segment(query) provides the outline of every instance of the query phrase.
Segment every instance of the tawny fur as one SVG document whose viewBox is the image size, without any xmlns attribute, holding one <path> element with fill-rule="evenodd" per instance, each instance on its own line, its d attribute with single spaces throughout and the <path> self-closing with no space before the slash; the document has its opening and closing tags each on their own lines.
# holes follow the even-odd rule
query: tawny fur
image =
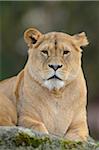
<svg viewBox="0 0 99 150">
<path fill-rule="evenodd" d="M 53 134 L 65 137 L 66 139 L 73 140 L 87 140 L 88 134 L 88 130 L 86 116 L 86 95 L 87 93 L 85 80 L 83 74 L 81 67 L 81 50 L 80 46 L 84 46 L 88 44 L 88 42 L 85 33 L 81 33 L 73 36 L 63 33 L 57 32 L 53 32 L 45 34 L 41 34 L 37 29 L 31 28 L 24 33 L 24 38 L 29 47 L 29 57 L 27 63 L 25 67 L 17 76 L 0 82 L 0 125 L 10 126 L 17 125 L 35 129 L 35 130 L 49 134 Z M 55 71 L 48 65 L 57 65 L 62 66 Z M 50 79 L 55 73 L 60 79 L 60 80 L 56 78 Z"/>
</svg>

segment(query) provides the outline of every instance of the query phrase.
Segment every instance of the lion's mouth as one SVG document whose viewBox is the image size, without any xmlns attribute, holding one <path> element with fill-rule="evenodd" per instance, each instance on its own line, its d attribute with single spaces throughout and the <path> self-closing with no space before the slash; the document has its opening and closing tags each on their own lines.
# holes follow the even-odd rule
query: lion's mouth
<svg viewBox="0 0 99 150">
<path fill-rule="evenodd" d="M 52 77 L 48 78 L 48 80 L 53 79 L 54 79 L 63 80 L 58 77 L 59 76 L 53 75 Z"/>
</svg>

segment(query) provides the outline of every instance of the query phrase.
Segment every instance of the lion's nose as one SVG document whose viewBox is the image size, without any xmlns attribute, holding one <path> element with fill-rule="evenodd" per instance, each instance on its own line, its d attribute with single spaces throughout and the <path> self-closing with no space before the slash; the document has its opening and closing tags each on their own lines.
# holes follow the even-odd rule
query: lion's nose
<svg viewBox="0 0 99 150">
<path fill-rule="evenodd" d="M 58 65 L 54 64 L 56 65 L 52 64 L 49 64 L 48 66 L 56 71 L 57 70 L 62 67 L 62 65 Z"/>
</svg>

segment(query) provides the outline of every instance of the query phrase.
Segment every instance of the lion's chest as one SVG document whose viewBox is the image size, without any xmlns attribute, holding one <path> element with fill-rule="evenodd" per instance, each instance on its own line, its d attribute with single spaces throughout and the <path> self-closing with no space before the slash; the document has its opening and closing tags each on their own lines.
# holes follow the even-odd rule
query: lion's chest
<svg viewBox="0 0 99 150">
<path fill-rule="evenodd" d="M 42 117 L 45 125 L 49 132 L 50 133 L 62 136 L 63 134 L 64 136 L 64 134 L 68 128 L 71 122 L 72 118 L 72 112 L 71 108 L 67 107 L 66 104 L 56 101 L 52 102 L 54 103 L 50 103 L 46 105 L 46 108 L 42 108 L 44 109 L 42 110 L 46 112 L 42 114 Z"/>
</svg>

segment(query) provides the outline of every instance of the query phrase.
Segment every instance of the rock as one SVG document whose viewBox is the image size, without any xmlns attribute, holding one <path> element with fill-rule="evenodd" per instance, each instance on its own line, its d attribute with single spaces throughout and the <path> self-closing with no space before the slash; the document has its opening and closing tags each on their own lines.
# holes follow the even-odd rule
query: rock
<svg viewBox="0 0 99 150">
<path fill-rule="evenodd" d="M 65 139 L 57 137 L 52 135 L 48 135 L 36 132 L 31 129 L 29 129 L 21 127 L 0 127 L 0 150 L 99 150 L 99 143 L 96 143 L 94 140 L 90 140 L 86 142 L 82 142 L 66 141 Z"/>
</svg>

